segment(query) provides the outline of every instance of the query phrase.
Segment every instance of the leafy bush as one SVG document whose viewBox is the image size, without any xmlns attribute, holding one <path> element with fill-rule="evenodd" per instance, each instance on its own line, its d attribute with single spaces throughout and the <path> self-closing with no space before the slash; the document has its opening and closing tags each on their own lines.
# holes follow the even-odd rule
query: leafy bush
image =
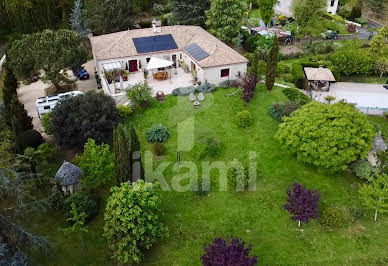
<svg viewBox="0 0 388 266">
<path fill-rule="evenodd" d="M 350 24 L 350 23 L 346 25 L 347 31 L 348 31 L 352 33 L 356 32 L 357 30 L 357 28 L 355 24 Z"/>
<path fill-rule="evenodd" d="M 132 106 L 136 108 L 144 107 L 151 103 L 153 99 L 152 94 L 152 89 L 148 84 L 142 83 L 137 83 L 137 84 L 130 86 L 127 90 L 127 96 Z"/>
<path fill-rule="evenodd" d="M 217 237 L 212 244 L 205 246 L 205 254 L 201 256 L 202 265 L 207 266 L 230 265 L 236 265 L 252 266 L 257 264 L 257 256 L 250 257 L 249 254 L 252 248 L 252 244 L 245 248 L 245 242 L 239 239 L 232 239 L 229 243 L 223 239 Z"/>
<path fill-rule="evenodd" d="M 346 6 L 342 6 L 338 12 L 338 15 L 342 17 L 349 18 L 350 16 L 350 12 L 351 12 L 349 8 Z"/>
<path fill-rule="evenodd" d="M 281 121 L 283 114 L 282 115 L 283 111 L 282 112 L 283 105 L 279 103 L 272 103 L 268 108 L 268 112 L 271 117 L 279 121 Z"/>
<path fill-rule="evenodd" d="M 356 176 L 362 179 L 369 180 L 373 174 L 375 170 L 375 169 L 370 162 L 364 159 L 362 160 L 360 160 L 356 165 L 354 169 L 354 172 Z"/>
<path fill-rule="evenodd" d="M 285 147 L 291 152 L 296 154 L 298 159 L 304 162 L 312 164 L 316 166 L 332 172 L 347 169 L 348 164 L 360 158 L 364 158 L 370 150 L 375 133 L 372 126 L 368 121 L 365 115 L 356 110 L 354 106 L 343 103 L 338 103 L 331 105 L 322 104 L 317 102 L 311 102 L 294 112 L 292 116 L 284 119 L 277 132 L 276 137 L 281 143 Z"/>
<path fill-rule="evenodd" d="M 298 104 L 294 101 L 289 101 L 285 103 L 284 103 L 281 108 L 282 116 L 284 116 L 289 117 L 292 113 L 298 109 Z"/>
<path fill-rule="evenodd" d="M 112 183 L 114 178 L 114 155 L 110 152 L 110 148 L 108 144 L 97 145 L 93 139 L 88 139 L 88 140 L 84 147 L 84 151 L 82 155 L 77 155 L 74 160 L 77 165 L 81 168 L 83 175 L 80 181 L 84 188 L 91 189 L 95 189 L 103 185 Z"/>
<path fill-rule="evenodd" d="M 282 61 L 280 61 L 277 66 L 277 70 L 276 75 L 287 74 L 291 73 L 291 67 L 287 64 Z"/>
<path fill-rule="evenodd" d="M 228 171 L 228 178 L 238 191 L 244 191 L 244 188 L 248 187 L 249 181 L 249 177 L 243 165 L 236 159 L 234 159 L 230 164 Z"/>
<path fill-rule="evenodd" d="M 240 85 L 239 81 L 235 80 L 226 80 L 222 82 L 219 85 L 219 87 L 224 88 L 224 89 L 232 87 L 235 88 L 239 87 Z"/>
<path fill-rule="evenodd" d="M 43 139 L 41 135 L 38 131 L 30 129 L 30 130 L 25 131 L 16 137 L 16 141 L 19 149 L 20 151 L 24 151 L 27 147 L 37 148 L 39 145 L 43 143 Z"/>
<path fill-rule="evenodd" d="M 236 120 L 237 126 L 241 128 L 245 128 L 251 126 L 251 125 L 253 121 L 251 113 L 247 110 L 243 110 L 243 111 L 237 113 L 236 116 Z"/>
<path fill-rule="evenodd" d="M 113 187 L 108 198 L 104 218 L 105 222 L 104 231 L 104 236 L 107 238 L 110 249 L 113 251 L 113 255 L 120 264 L 127 264 L 140 263 L 144 252 L 149 249 L 160 239 L 167 236 L 167 229 L 161 221 L 161 212 L 160 189 L 158 183 L 146 183 L 142 180 L 132 183 L 128 182 L 122 183 L 120 187 Z"/>
<path fill-rule="evenodd" d="M 340 16 L 342 15 L 334 15 L 330 13 L 326 12 L 325 12 L 321 14 L 323 15 L 322 16 L 330 20 L 332 20 L 343 23 L 346 21 Z"/>
<path fill-rule="evenodd" d="M 49 113 L 43 114 L 41 117 L 41 119 L 42 125 L 44 129 L 46 134 L 51 135 L 53 134 L 53 127 L 52 118 L 52 114 L 50 111 Z"/>
<path fill-rule="evenodd" d="M 86 216 L 86 221 L 89 221 L 98 214 L 98 203 L 96 198 L 90 194 L 86 192 L 81 190 L 76 192 L 67 198 L 64 202 L 65 218 L 69 218 L 73 216 L 72 211 L 72 206 L 71 208 L 72 203 L 74 203 L 78 212 L 80 213 L 85 212 Z"/>
<path fill-rule="evenodd" d="M 119 112 L 121 118 L 124 119 L 128 119 L 133 112 L 132 108 L 129 106 L 123 105 L 119 105 L 117 108 Z"/>
<path fill-rule="evenodd" d="M 321 42 L 315 42 L 310 44 L 310 43 L 306 45 L 305 50 L 307 53 L 318 54 L 327 54 L 332 52 L 335 51 L 335 46 L 333 42 L 323 41 Z M 316 66 L 317 67 L 320 65 Z"/>
<path fill-rule="evenodd" d="M 198 92 L 209 93 L 213 92 L 216 90 L 216 86 L 212 84 L 208 83 L 203 84 L 199 85 L 196 87 L 192 86 L 186 87 L 177 88 L 172 91 L 172 95 L 177 96 L 185 96 L 190 94 L 191 93 L 200 93 Z"/>
<path fill-rule="evenodd" d="M 47 142 L 42 144 L 37 148 L 37 152 L 39 160 L 44 161 L 48 161 L 53 159 L 57 153 L 58 150 L 56 145 L 55 144 L 50 142 Z"/>
<path fill-rule="evenodd" d="M 299 107 L 311 102 L 311 100 L 308 96 L 297 89 L 295 88 L 289 87 L 291 88 L 284 88 L 282 91 L 285 96 L 291 101 L 292 101 L 296 102 Z"/>
<path fill-rule="evenodd" d="M 192 179 L 191 182 L 191 191 L 198 195 L 205 195 L 209 193 L 211 188 L 210 181 L 211 180 L 206 178 L 204 179 L 203 180 L 202 175 L 199 175 L 197 179 L 197 180 Z"/>
<path fill-rule="evenodd" d="M 170 135 L 170 133 L 166 127 L 160 124 L 161 125 L 158 125 L 154 126 L 147 130 L 145 135 L 146 139 L 149 143 L 163 143 L 167 141 Z"/>
<path fill-rule="evenodd" d="M 200 158 L 210 157 L 213 158 L 219 155 L 221 151 L 221 144 L 219 140 L 215 138 L 211 137 L 210 137 L 206 139 L 205 147 L 204 148 L 200 155 Z"/>
<path fill-rule="evenodd" d="M 59 210 L 63 209 L 64 205 L 65 197 L 63 193 L 58 187 L 57 185 L 54 185 L 52 188 L 51 194 L 49 198 L 48 199 L 48 203 L 51 209 L 55 210 Z"/>
<path fill-rule="evenodd" d="M 294 82 L 295 86 L 301 89 L 304 89 L 306 81 L 303 70 L 302 66 L 298 63 L 293 63 L 292 66 L 292 74 L 294 78 Z"/>
<path fill-rule="evenodd" d="M 334 53 L 329 56 L 329 59 L 338 70 L 341 73 L 345 75 L 364 75 L 369 74 L 372 69 L 373 65 L 373 61 L 371 57 L 363 50 L 359 48 L 358 42 L 354 42 L 348 43 L 347 41 L 342 47 L 337 49 Z"/>
<path fill-rule="evenodd" d="M 150 28 L 152 25 L 152 21 L 146 20 L 144 21 L 140 21 L 139 24 L 141 28 Z"/>
<path fill-rule="evenodd" d="M 158 15 L 157 16 L 161 15 L 165 13 L 166 7 L 164 5 L 155 3 L 154 2 L 153 9 L 152 8 L 154 15 Z"/>
<path fill-rule="evenodd" d="M 320 221 L 321 225 L 322 225 L 329 228 L 336 228 L 341 227 L 344 221 L 342 212 L 339 208 L 333 207 L 327 207 L 323 212 L 320 218 Z"/>
<path fill-rule="evenodd" d="M 356 22 L 362 25 L 363 26 L 367 25 L 368 24 L 368 20 L 364 18 L 356 18 L 355 21 Z"/>
<path fill-rule="evenodd" d="M 54 138 L 59 145 L 75 146 L 79 147 L 84 145 L 88 138 L 93 138 L 98 144 L 103 142 L 108 143 L 111 139 L 113 130 L 116 126 L 120 118 L 116 105 L 112 97 L 93 92 L 88 92 L 88 93 L 74 97 L 70 97 L 62 100 L 57 104 L 53 111 L 53 124 Z"/>
</svg>

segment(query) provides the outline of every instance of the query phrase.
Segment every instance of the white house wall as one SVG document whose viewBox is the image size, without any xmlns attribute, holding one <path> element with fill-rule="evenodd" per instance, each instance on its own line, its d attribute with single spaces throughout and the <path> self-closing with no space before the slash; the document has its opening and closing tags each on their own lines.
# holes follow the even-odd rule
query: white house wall
<svg viewBox="0 0 388 266">
<path fill-rule="evenodd" d="M 275 11 L 276 13 L 291 17 L 292 15 L 293 17 L 293 9 L 292 11 L 293 1 L 295 0 L 279 0 L 277 5 L 275 7 Z M 331 13 L 332 14 L 336 14 L 336 13 L 338 6 L 338 0 L 327 0 L 327 12 Z"/>
<path fill-rule="evenodd" d="M 237 79 L 239 74 L 245 74 L 247 70 L 247 66 L 246 62 L 241 64 L 235 64 L 231 65 L 214 67 L 210 68 L 206 68 L 204 72 L 204 76 L 203 79 L 209 83 L 213 84 L 218 85 L 222 82 L 228 80 L 235 80 Z M 221 70 L 223 69 L 229 69 L 229 76 L 227 77 L 221 77 Z"/>
</svg>

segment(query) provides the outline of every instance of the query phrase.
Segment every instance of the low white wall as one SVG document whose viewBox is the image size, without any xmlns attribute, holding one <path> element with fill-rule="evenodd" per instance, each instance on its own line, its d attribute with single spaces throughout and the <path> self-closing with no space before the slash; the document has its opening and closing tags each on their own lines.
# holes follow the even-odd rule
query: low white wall
<svg viewBox="0 0 388 266">
<path fill-rule="evenodd" d="M 238 79 L 238 74 L 245 74 L 247 70 L 247 63 L 241 63 L 243 64 L 238 64 L 223 66 L 218 67 L 206 68 L 204 74 L 204 82 L 208 81 L 206 82 L 213 84 L 218 85 L 222 82 L 228 80 L 234 80 Z M 221 77 L 221 70 L 223 69 L 229 69 L 229 76 L 227 77 Z"/>
</svg>

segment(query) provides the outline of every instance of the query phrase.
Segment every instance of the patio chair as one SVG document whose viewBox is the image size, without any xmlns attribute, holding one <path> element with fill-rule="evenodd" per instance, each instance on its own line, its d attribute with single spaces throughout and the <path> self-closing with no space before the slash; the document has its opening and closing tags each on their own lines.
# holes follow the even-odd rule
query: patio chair
<svg viewBox="0 0 388 266">
<path fill-rule="evenodd" d="M 205 98 L 203 92 L 200 92 L 198 96 L 198 100 L 201 101 L 203 101 Z"/>
<path fill-rule="evenodd" d="M 192 103 L 193 102 L 197 100 L 195 95 L 191 92 L 189 95 L 189 99 Z"/>
</svg>

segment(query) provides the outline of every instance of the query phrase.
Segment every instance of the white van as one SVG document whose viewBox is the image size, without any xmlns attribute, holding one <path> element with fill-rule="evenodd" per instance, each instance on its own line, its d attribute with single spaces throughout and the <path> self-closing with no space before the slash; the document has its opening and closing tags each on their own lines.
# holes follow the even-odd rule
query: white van
<svg viewBox="0 0 388 266">
<path fill-rule="evenodd" d="M 85 93 L 78 91 L 72 91 L 70 92 L 57 94 L 45 97 L 41 97 L 36 100 L 36 105 L 39 118 L 44 114 L 51 112 L 55 107 L 58 102 L 62 99 L 66 98 L 67 97 L 73 97 L 78 95 L 82 95 Z"/>
</svg>

